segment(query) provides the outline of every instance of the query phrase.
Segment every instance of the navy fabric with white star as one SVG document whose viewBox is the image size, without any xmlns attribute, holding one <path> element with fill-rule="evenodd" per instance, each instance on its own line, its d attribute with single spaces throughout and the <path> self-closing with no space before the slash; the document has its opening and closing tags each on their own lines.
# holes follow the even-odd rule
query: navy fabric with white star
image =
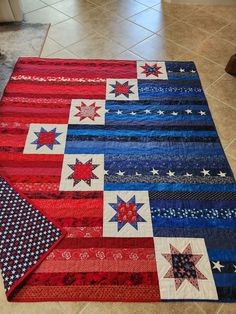
<svg viewBox="0 0 236 314">
<path fill-rule="evenodd" d="M 62 235 L 61 230 L 58 228 L 39 211 L 10 186 L 10 185 L 4 178 L 0 176 L 0 267 L 2 274 L 6 294 L 11 293 L 11 288 L 15 287 L 20 280 L 34 267 L 41 258 Z"/>
</svg>

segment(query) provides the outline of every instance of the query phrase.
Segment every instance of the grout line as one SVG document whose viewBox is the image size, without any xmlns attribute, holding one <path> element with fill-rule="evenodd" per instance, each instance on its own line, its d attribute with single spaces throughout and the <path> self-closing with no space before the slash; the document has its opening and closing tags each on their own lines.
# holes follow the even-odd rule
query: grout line
<svg viewBox="0 0 236 314">
<path fill-rule="evenodd" d="M 122 46 L 126 48 L 125 49 L 129 50 L 130 49 L 146 40 L 155 35 L 155 33 L 152 33 L 152 34 L 144 39 L 143 39 L 140 41 L 139 41 L 133 45 L 132 45 L 128 47 L 123 46 L 122 44 L 117 41 L 113 40 L 114 41 L 117 43 L 118 43 Z M 140 57 L 144 58 L 141 56 L 140 56 Z"/>
<path fill-rule="evenodd" d="M 226 157 L 230 157 L 230 158 L 234 160 L 232 161 L 236 161 L 236 156 L 232 155 L 229 153 L 225 151 L 225 152 Z M 236 181 L 236 172 L 234 176 L 235 178 Z M 233 173 L 232 166 L 231 168 L 231 169 Z M 228 161 L 228 158 L 227 159 Z"/>
<path fill-rule="evenodd" d="M 208 58 L 204 55 L 202 55 L 189 48 L 186 47 L 178 43 L 173 40 L 168 38 L 165 36 L 164 36 L 158 32 L 158 33 L 155 34 L 162 37 L 162 38 L 167 40 L 177 45 L 182 48 L 183 48 L 189 52 L 190 52 L 197 55 L 198 56 L 207 60 L 208 61 L 209 61 L 222 68 L 223 70 L 224 66 L 222 65 L 221 65 L 213 60 Z M 202 41 L 202 43 L 207 40 L 210 39 L 211 36 L 208 37 Z"/>
<path fill-rule="evenodd" d="M 230 145 L 234 143 L 235 140 L 236 142 L 236 137 L 231 141 L 230 142 L 228 145 L 227 144 L 225 148 L 224 146 L 224 150 L 228 149 Z"/>
<path fill-rule="evenodd" d="M 199 30 L 207 35 L 207 37 L 203 40 L 200 42 L 202 43 L 204 42 L 213 36 L 211 33 L 207 32 L 206 31 L 201 29 L 198 27 L 196 27 L 191 24 L 187 22 L 182 20 L 178 20 L 178 22 L 180 22 L 186 24 L 192 28 L 196 28 L 194 29 Z M 167 28 L 171 25 L 167 26 L 165 27 Z M 192 51 L 189 47 L 188 49 Z M 174 22 L 177 23 L 177 21 Z M 175 23 L 171 24 L 172 25 Z M 168 37 L 167 38 L 168 40 Z"/>
<path fill-rule="evenodd" d="M 223 302 L 215 314 L 219 314 L 221 309 L 222 309 L 222 308 L 224 304 Z"/>
<path fill-rule="evenodd" d="M 215 99 L 219 101 L 228 107 L 229 107 L 234 110 L 236 110 L 236 108 L 235 108 L 229 104 L 225 102 L 219 98 L 216 97 L 208 92 L 206 88 L 205 94 L 210 96 Z"/>
<path fill-rule="evenodd" d="M 60 308 L 63 312 L 65 314 L 66 314 L 66 311 L 62 305 L 60 301 L 57 302 Z"/>
<path fill-rule="evenodd" d="M 65 15 L 65 16 L 69 18 L 62 21 L 58 22 L 54 24 L 50 23 L 52 22 L 46 22 L 49 23 L 52 25 L 56 25 L 60 23 L 64 22 L 71 18 L 71 17 L 59 10 L 58 10 L 51 5 L 47 5 L 47 3 L 45 6 L 32 11 L 27 13 L 24 13 L 24 15 L 28 15 L 26 14 L 31 13 L 37 11 L 41 9 L 47 8 L 51 8 L 55 10 L 61 14 Z M 27 22 L 30 23 L 40 23 L 38 22 L 32 21 L 34 22 Z M 60 2 L 64 1 L 62 0 L 60 1 L 58 2 Z"/>
<path fill-rule="evenodd" d="M 27 23 L 39 23 L 46 24 L 50 24 L 50 26 L 54 26 L 67 21 L 70 19 L 67 15 L 64 14 L 66 16 L 66 19 L 58 22 L 57 23 L 53 23 L 53 24 L 50 22 L 42 22 L 44 23 L 40 22 L 36 21 L 38 20 L 30 21 L 25 20 L 25 15 L 27 14 L 24 14 L 24 16 L 23 21 Z M 48 6 L 44 7 L 41 9 L 48 7 L 49 7 L 51 6 Z M 63 14 L 62 12 L 61 12 L 57 10 L 59 13 Z M 40 10 L 39 8 L 38 10 Z"/>
<path fill-rule="evenodd" d="M 219 12 L 219 10 L 215 10 L 214 14 L 213 12 L 209 13 L 211 14 L 218 18 L 222 18 L 222 12 Z M 204 4 L 206 5 L 202 5 L 202 9 L 204 9 L 208 7 L 212 7 L 217 8 L 217 5 L 211 4 Z M 223 6 L 226 7 L 234 7 L 234 4 L 228 5 L 224 5 L 223 3 L 219 6 L 218 7 L 222 6 L 221 7 Z M 232 23 L 234 21 L 232 18 L 232 20 L 228 18 L 228 21 L 229 19 Z"/>
<path fill-rule="evenodd" d="M 66 0 L 61 0 L 57 2 L 50 5 L 47 5 L 47 7 L 49 7 L 68 17 L 68 19 L 59 22 L 52 25 L 56 25 L 58 24 L 66 21 L 70 19 L 74 19 L 75 15 L 74 17 L 69 16 L 68 14 L 61 11 L 53 6 L 54 5 L 59 3 L 63 1 L 64 1 Z M 93 9 L 100 7 L 101 6 L 96 5 L 93 3 L 89 2 L 89 3 L 94 5 L 94 8 Z M 81 24 L 78 20 L 77 22 Z M 91 9 L 87 10 L 87 11 L 91 11 L 89 10 Z"/>
<path fill-rule="evenodd" d="M 82 314 L 85 309 L 91 304 L 91 302 L 87 302 L 85 306 L 84 306 L 80 312 L 78 312 L 78 314 Z"/>
<path fill-rule="evenodd" d="M 100 5 L 94 2 L 92 1 L 94 0 L 85 0 L 91 4 L 96 5 L 94 6 L 100 7 L 104 5 L 107 5 L 105 4 Z M 112 0 L 110 0 L 110 3 L 114 1 Z M 107 4 L 109 4 L 108 2 Z M 79 0 L 79 1 L 80 1 L 81 0 Z M 101 0 L 101 1 L 102 1 L 103 0 Z"/>
<path fill-rule="evenodd" d="M 47 3 L 43 0 L 39 0 L 44 3 L 48 6 L 50 6 L 59 2 L 62 2 L 64 0 L 58 0 L 54 3 L 50 4 Z"/>
<path fill-rule="evenodd" d="M 227 23 L 227 24 L 223 26 L 215 32 L 215 35 L 223 29 L 231 24 L 231 22 Z M 211 13 L 211 15 L 212 15 L 212 14 Z M 225 21 L 226 21 L 226 20 L 225 19 Z"/>
<path fill-rule="evenodd" d="M 213 35 L 217 34 L 220 31 L 227 26 L 228 26 L 232 23 L 230 22 L 229 22 L 224 18 L 221 19 L 224 21 L 225 25 L 221 27 L 219 27 L 221 28 L 213 32 L 210 32 L 203 29 L 204 28 L 197 27 L 198 28 L 208 33 L 211 33 Z M 206 13 L 211 17 L 216 17 L 215 15 L 211 13 Z M 186 23 L 188 23 L 192 25 L 194 27 L 196 27 L 195 25 L 190 22 L 192 21 L 188 22 Z M 196 11 L 192 14 L 194 14 L 198 11 L 202 9 L 200 9 Z M 187 20 L 183 20 L 183 22 L 187 22 L 185 21 Z M 189 17 L 188 15 L 187 17 Z"/>
<path fill-rule="evenodd" d="M 149 7 L 148 7 L 143 4 L 142 4 L 145 8 L 144 9 L 129 16 L 125 17 L 116 13 L 115 14 L 122 18 L 126 20 L 129 20 L 127 19 L 138 14 L 142 12 L 147 10 Z M 102 7 L 106 10 L 106 11 L 110 12 L 112 11 L 108 8 L 107 9 L 103 7 L 106 7 L 108 6 L 105 4 L 99 7 Z M 137 3 L 139 4 L 141 5 L 141 3 Z M 120 0 L 115 0 L 118 1 Z M 137 2 L 136 0 L 135 2 Z"/>
<path fill-rule="evenodd" d="M 224 73 L 221 75 L 213 82 L 208 86 L 207 85 L 206 92 L 207 90 L 207 89 L 211 87 L 216 83 L 224 76 L 225 76 L 226 73 Z"/>
<path fill-rule="evenodd" d="M 214 32 L 214 36 L 217 36 L 220 31 L 229 26 L 234 23 L 232 22 L 229 23 L 221 28 L 217 31 L 216 32 L 215 34 Z M 220 38 L 229 43 L 235 46 L 236 46 L 236 43 L 228 40 L 228 39 L 223 38 L 225 37 L 220 37 Z"/>
<path fill-rule="evenodd" d="M 49 24 L 49 27 L 48 25 L 46 36 L 45 35 L 44 40 L 40 50 L 39 57 L 41 58 L 42 53 L 47 39 L 48 38 L 48 34 L 51 24 Z"/>
<path fill-rule="evenodd" d="M 227 24 L 223 26 L 215 32 L 213 32 L 215 33 L 211 35 L 213 36 L 209 38 L 216 37 L 221 30 L 231 25 L 233 22 L 230 22 L 228 23 Z M 224 41 L 226 41 L 226 42 L 231 44 L 232 45 L 236 47 L 236 44 L 235 43 L 228 40 L 223 37 L 219 37 Z M 212 14 L 211 14 L 211 15 L 215 16 Z"/>
<path fill-rule="evenodd" d="M 80 58 L 73 53 L 65 48 L 63 48 L 53 53 L 48 55 L 45 57 L 43 58 L 54 58 L 54 54 L 56 54 L 63 51 L 64 50 L 65 50 L 72 54 L 72 56 L 73 54 L 75 58 Z M 57 58 L 59 58 L 58 56 Z"/>
<path fill-rule="evenodd" d="M 135 22 L 131 20 L 128 19 L 126 20 L 140 27 L 144 28 L 144 29 L 149 31 L 153 33 L 153 34 L 157 34 L 166 27 L 168 27 L 172 25 L 177 22 L 181 22 L 181 20 L 179 20 L 175 18 L 174 19 L 176 20 L 171 23 L 167 25 L 162 25 L 164 26 L 159 29 L 160 30 L 155 31 L 151 30 L 150 29 Z M 130 16 L 133 17 L 135 16 Z"/>
<path fill-rule="evenodd" d="M 122 54 L 127 52 L 135 55 L 136 56 L 141 58 L 141 61 L 144 60 L 142 56 L 138 55 L 138 54 L 131 51 L 131 50 L 128 49 L 118 54 L 117 57 L 118 57 Z M 132 60 L 136 60 L 138 59 L 134 59 Z M 117 60 L 119 60 L 118 58 Z"/>
<path fill-rule="evenodd" d="M 137 0 L 135 0 L 136 2 L 145 6 L 147 6 L 147 8 L 152 8 L 157 5 L 161 4 L 161 0 L 157 3 L 153 5 L 148 5 L 141 2 Z"/>
<path fill-rule="evenodd" d="M 190 16 L 198 11 L 202 9 L 202 6 L 199 7 L 194 9 L 193 10 L 192 12 L 185 15 L 185 17 L 181 19 L 182 18 L 179 18 L 172 14 L 173 15 L 166 13 L 165 15 L 169 16 L 170 17 L 174 17 L 181 21 L 182 22 L 184 22 L 184 18 L 190 17 L 188 16 Z M 153 9 L 161 13 L 162 13 L 162 10 L 154 9 L 154 6 Z M 187 6 L 191 6 L 191 4 L 184 4 Z M 162 2 L 161 2 L 158 4 L 162 4 Z M 170 2 L 169 4 L 171 4 Z"/>
<path fill-rule="evenodd" d="M 141 55 L 137 53 L 132 51 L 131 49 L 135 47 L 136 45 L 140 44 L 146 40 L 152 37 L 153 36 L 155 36 L 154 32 L 151 36 L 149 36 L 143 40 L 139 42 L 134 45 L 133 45 L 126 49 L 129 50 L 140 57 L 145 59 L 146 58 Z"/>
<path fill-rule="evenodd" d="M 130 21 L 129 18 L 133 17 L 141 13 L 143 13 L 143 12 L 148 10 L 149 9 L 151 8 L 147 7 L 145 9 L 141 11 L 131 15 L 125 18 L 126 20 Z M 120 0 L 118 0 L 118 1 L 119 1 Z M 140 25 L 139 24 L 139 26 L 140 26 Z"/>
<path fill-rule="evenodd" d="M 25 12 L 23 9 L 22 7 L 23 16 L 24 15 L 31 13 L 32 13 L 39 10 L 44 8 L 48 6 L 48 4 L 47 6 L 44 2 L 43 4 L 45 5 L 36 9 L 34 9 L 30 11 Z"/>
<path fill-rule="evenodd" d="M 90 36 L 92 33 L 88 33 L 85 37 L 82 38 L 77 41 L 65 46 L 62 46 L 63 45 L 54 39 L 55 38 L 50 37 L 50 32 L 48 36 L 48 37 L 54 41 L 61 46 L 66 49 L 71 46 L 77 43 L 78 43 L 83 40 Z"/>
<path fill-rule="evenodd" d="M 200 306 L 201 305 L 197 303 L 199 302 L 194 302 L 194 303 L 198 309 L 203 313 L 201 314 L 206 314 L 205 310 L 202 310 L 204 309 Z"/>
<path fill-rule="evenodd" d="M 206 41 L 208 39 L 213 36 L 213 34 L 200 28 L 195 26 L 188 22 L 183 20 L 180 21 L 185 24 L 186 24 L 192 28 L 197 29 L 195 30 L 199 30 L 209 36 L 210 37 L 206 37 L 202 42 Z"/>
<path fill-rule="evenodd" d="M 128 47 L 123 45 L 123 44 L 118 41 L 114 39 L 112 39 L 110 40 L 118 44 L 126 50 L 130 49 L 140 43 L 147 39 L 156 34 L 156 33 L 136 23 L 131 21 L 127 18 L 121 17 L 120 15 L 116 14 L 116 15 L 122 19 L 121 21 L 117 22 L 117 25 L 121 23 L 126 21 L 127 22 L 131 23 L 139 27 L 144 29 L 145 30 L 150 32 L 151 34 L 147 37 L 143 39 L 142 40 L 135 43 L 135 44 Z M 103 31 L 95 30 L 94 32 L 98 34 L 104 38 L 106 39 L 107 35 L 108 34 L 104 35 Z M 86 23 L 82 23 L 82 22 L 75 20 L 76 21 L 82 25 L 85 25 L 86 27 Z M 93 34 L 95 33 L 91 33 L 89 35 Z M 86 35 L 85 39 L 87 37 Z M 108 10 L 107 12 L 109 12 Z M 74 19 L 73 17 L 72 19 Z M 66 47 L 68 47 L 67 45 Z"/>
<path fill-rule="evenodd" d="M 87 36 L 76 42 L 66 46 L 63 47 L 66 49 L 67 49 L 71 46 L 76 44 L 82 41 L 90 36 L 95 34 L 100 36 L 105 39 L 107 39 L 106 36 L 105 36 L 101 33 L 97 32 L 99 31 L 94 31 L 93 33 L 89 33 Z M 129 48 L 126 47 L 117 41 L 113 40 L 114 39 L 110 39 L 108 40 L 122 47 L 123 48 L 125 49 L 122 51 L 121 52 L 121 53 L 125 51 L 129 49 Z"/>
</svg>

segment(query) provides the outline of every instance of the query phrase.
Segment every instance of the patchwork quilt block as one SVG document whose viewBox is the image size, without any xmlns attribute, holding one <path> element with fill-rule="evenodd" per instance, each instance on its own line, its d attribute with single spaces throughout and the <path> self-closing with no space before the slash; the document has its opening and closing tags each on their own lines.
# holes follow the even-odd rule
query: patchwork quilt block
<svg viewBox="0 0 236 314">
<path fill-rule="evenodd" d="M 12 293 L 12 301 L 74 301 L 83 300 L 106 301 L 137 301 L 144 302 L 180 300 L 222 301 L 231 302 L 236 300 L 236 189 L 235 180 L 221 145 L 194 62 L 150 61 L 73 60 L 28 58 L 19 58 L 1 101 L 0 148 L 0 164 L 2 173 L 24 194 L 65 232 L 66 236 Z"/>
</svg>

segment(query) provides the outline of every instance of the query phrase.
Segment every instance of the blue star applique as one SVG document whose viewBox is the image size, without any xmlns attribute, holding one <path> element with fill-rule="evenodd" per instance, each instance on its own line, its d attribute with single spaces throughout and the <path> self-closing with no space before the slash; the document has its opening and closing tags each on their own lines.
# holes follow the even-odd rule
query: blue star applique
<svg viewBox="0 0 236 314">
<path fill-rule="evenodd" d="M 129 224 L 135 228 L 137 231 L 138 229 L 138 222 L 146 222 L 143 217 L 141 217 L 138 213 L 139 209 L 145 204 L 143 203 L 136 203 L 136 201 L 135 196 L 132 196 L 130 200 L 126 203 L 122 198 L 117 195 L 117 203 L 109 203 L 109 204 L 116 212 L 116 214 L 108 221 L 111 222 L 116 222 L 118 223 L 117 227 L 119 232 L 126 224 Z"/>
<path fill-rule="evenodd" d="M 39 132 L 34 132 L 34 134 L 38 137 L 30 144 L 35 144 L 36 146 L 36 150 L 37 150 L 43 146 L 45 145 L 46 146 L 50 149 L 53 150 L 53 146 L 61 144 L 57 139 L 57 137 L 61 135 L 63 133 L 57 132 L 56 133 L 56 128 L 55 128 L 50 131 L 45 130 L 42 126 Z"/>
</svg>

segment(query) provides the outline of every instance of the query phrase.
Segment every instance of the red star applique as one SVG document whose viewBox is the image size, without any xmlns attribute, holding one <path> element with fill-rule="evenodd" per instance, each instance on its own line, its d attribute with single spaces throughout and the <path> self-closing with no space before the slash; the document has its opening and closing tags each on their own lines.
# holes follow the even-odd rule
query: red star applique
<svg viewBox="0 0 236 314">
<path fill-rule="evenodd" d="M 77 158 L 75 164 L 72 164 L 68 165 L 73 171 L 73 172 L 68 178 L 68 179 L 72 179 L 74 180 L 73 187 L 81 181 L 83 181 L 86 183 L 90 186 L 91 186 L 91 180 L 94 179 L 98 179 L 98 178 L 93 172 L 93 170 L 97 168 L 100 165 L 93 164 L 91 159 L 84 163 L 80 162 Z"/>
<path fill-rule="evenodd" d="M 97 107 L 95 102 L 90 105 L 87 106 L 84 102 L 81 102 L 81 105 L 75 107 L 78 109 L 78 113 L 74 115 L 80 117 L 80 121 L 85 120 L 83 119 L 88 118 L 92 120 L 93 122 L 95 119 L 95 117 L 100 117 L 100 116 L 97 112 L 97 110 L 101 108 L 101 107 L 98 106 Z"/>
<path fill-rule="evenodd" d="M 110 84 L 110 86 L 114 89 L 109 93 L 114 94 L 115 94 L 115 97 L 117 97 L 121 95 L 123 95 L 128 98 L 129 98 L 130 94 L 134 94 L 134 93 L 131 89 L 135 86 L 133 85 L 129 85 L 129 83 L 127 80 L 125 83 L 121 83 L 117 81 L 116 82 L 115 84 Z"/>
<path fill-rule="evenodd" d="M 160 66 L 157 66 L 157 64 L 151 65 L 150 65 L 146 63 L 145 64 L 145 65 L 140 67 L 144 70 L 144 71 L 141 73 L 146 75 L 146 77 L 150 77 L 148 76 L 153 75 L 157 77 L 160 75 L 158 74 L 164 74 L 159 70 L 163 67 Z"/>
<path fill-rule="evenodd" d="M 56 132 L 56 128 L 51 129 L 53 130 L 48 131 L 42 127 L 41 128 L 39 132 L 34 132 L 34 134 L 38 137 L 30 144 L 36 144 L 36 150 L 37 150 L 43 146 L 45 145 L 46 146 L 51 150 L 53 150 L 54 145 L 60 145 L 60 142 L 56 138 L 62 134 L 61 132 Z"/>
<path fill-rule="evenodd" d="M 171 267 L 165 275 L 164 278 L 174 278 L 175 282 L 176 290 L 178 290 L 182 283 L 186 280 L 190 282 L 195 288 L 199 290 L 198 280 L 200 279 L 204 280 L 208 279 L 197 269 L 196 265 L 202 257 L 202 254 L 193 254 L 192 249 L 190 244 L 187 245 L 185 249 L 181 252 L 170 244 L 170 249 L 171 253 L 166 253 L 162 254 L 165 259 L 171 264 Z"/>
<path fill-rule="evenodd" d="M 129 224 L 135 228 L 137 231 L 138 229 L 138 223 L 142 222 L 146 222 L 144 218 L 140 216 L 138 212 L 141 207 L 145 204 L 143 203 L 137 203 L 136 200 L 135 195 L 127 202 L 125 202 L 122 198 L 117 195 L 117 203 L 109 203 L 109 204 L 116 212 L 116 214 L 111 218 L 109 222 L 116 222 L 118 223 L 117 227 L 119 232 L 126 224 Z"/>
</svg>

